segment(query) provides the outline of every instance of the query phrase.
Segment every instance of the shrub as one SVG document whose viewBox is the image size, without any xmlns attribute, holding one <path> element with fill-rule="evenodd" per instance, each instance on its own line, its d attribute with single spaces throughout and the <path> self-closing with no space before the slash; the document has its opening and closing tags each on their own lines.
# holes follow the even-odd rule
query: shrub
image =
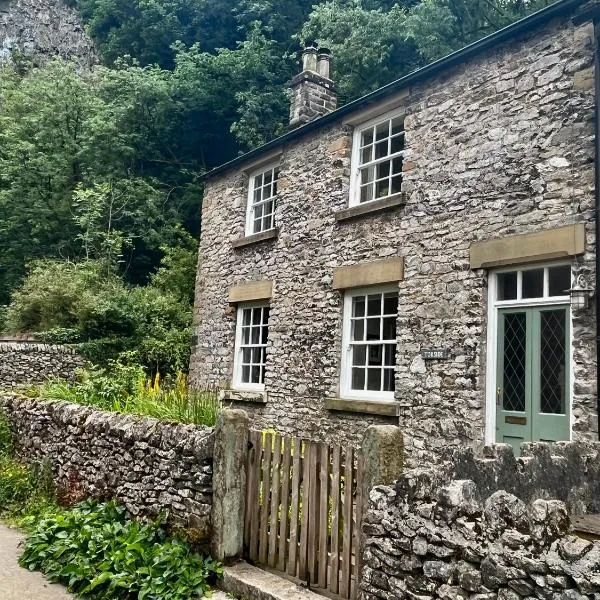
<svg viewBox="0 0 600 600">
<path fill-rule="evenodd" d="M 66 584 L 68 589 L 83 598 L 114 600 L 136 598 L 140 600 L 188 600 L 195 595 L 204 596 L 209 590 L 211 581 L 222 573 L 219 564 L 209 558 L 203 558 L 193 552 L 189 544 L 179 539 L 168 539 L 159 521 L 143 524 L 126 519 L 125 509 L 112 502 L 98 504 L 92 501 L 86 501 L 70 510 L 64 511 L 41 520 L 26 542 L 20 564 L 32 570 L 41 570 L 51 581 Z"/>
<path fill-rule="evenodd" d="M 147 378 L 143 368 L 138 365 L 130 366 L 115 362 L 111 362 L 108 368 L 93 368 L 79 370 L 79 382 L 69 382 L 62 380 L 53 380 L 27 389 L 29 396 L 52 400 L 62 400 L 74 403 L 93 406 L 105 410 L 136 414 L 197 425 L 214 426 L 221 406 L 217 390 L 201 391 L 190 390 L 187 385 L 184 373 L 162 380 L 158 374 L 153 378 Z"/>
</svg>

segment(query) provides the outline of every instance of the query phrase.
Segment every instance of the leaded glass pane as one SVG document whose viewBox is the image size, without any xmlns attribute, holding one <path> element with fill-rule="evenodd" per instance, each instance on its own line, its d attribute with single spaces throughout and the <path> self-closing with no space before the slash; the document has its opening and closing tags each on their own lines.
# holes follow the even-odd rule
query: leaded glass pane
<svg viewBox="0 0 600 600">
<path fill-rule="evenodd" d="M 565 402 L 567 390 L 566 353 L 566 313 L 564 309 L 548 311 L 542 311 L 540 316 L 541 320 L 540 374 L 540 408 L 542 413 L 565 414 Z"/>
<path fill-rule="evenodd" d="M 504 344 L 503 367 L 503 409 L 509 411 L 525 412 L 526 356 L 526 313 L 512 313 L 504 315 Z"/>
</svg>

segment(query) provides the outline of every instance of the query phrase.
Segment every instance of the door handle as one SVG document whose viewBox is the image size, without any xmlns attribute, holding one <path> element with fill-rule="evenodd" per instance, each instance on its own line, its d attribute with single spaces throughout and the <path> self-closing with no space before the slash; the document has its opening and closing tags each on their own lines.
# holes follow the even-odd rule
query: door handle
<svg viewBox="0 0 600 600">
<path fill-rule="evenodd" d="M 500 387 L 497 387 L 496 394 L 496 403 L 498 406 L 501 405 L 501 401 L 502 391 Z"/>
</svg>

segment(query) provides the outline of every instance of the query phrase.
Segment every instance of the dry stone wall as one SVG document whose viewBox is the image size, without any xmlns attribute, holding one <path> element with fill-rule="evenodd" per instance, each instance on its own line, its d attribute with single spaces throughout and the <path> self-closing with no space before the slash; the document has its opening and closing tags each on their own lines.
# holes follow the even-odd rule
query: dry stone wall
<svg viewBox="0 0 600 600">
<path fill-rule="evenodd" d="M 555 447 L 543 446 L 530 457 L 508 460 L 509 446 L 501 447 L 497 453 L 489 452 L 487 459 L 475 459 L 468 453 L 459 458 L 458 470 L 471 478 L 457 480 L 454 468 L 408 471 L 394 487 L 378 486 L 372 490 L 370 508 L 364 520 L 365 549 L 362 588 L 365 600 L 427 600 L 431 599 L 510 600 L 530 599 L 571 600 L 600 597 L 600 541 L 588 541 L 569 532 L 571 515 L 598 510 L 598 470 L 600 466 L 600 445 L 565 444 Z M 583 468 L 576 473 L 569 473 L 574 461 Z M 489 477 L 493 472 L 500 476 L 495 486 Z"/>
<path fill-rule="evenodd" d="M 51 467 L 60 492 L 72 498 L 83 497 L 115 498 L 125 506 L 133 516 L 155 517 L 162 511 L 168 510 L 170 524 L 196 529 L 199 536 L 209 537 L 210 531 L 210 514 L 212 503 L 212 461 L 215 431 L 211 428 L 162 422 L 151 418 L 97 411 L 91 408 L 62 402 L 43 402 L 22 398 L 15 395 L 0 396 L 0 405 L 10 420 L 17 457 L 29 463 L 38 463 L 47 458 Z"/>
<path fill-rule="evenodd" d="M 68 347 L 28 342 L 0 341 L 0 389 L 14 387 L 21 384 L 40 383 L 50 378 L 74 379 L 77 369 L 83 367 L 85 362 L 75 351 Z"/>
<path fill-rule="evenodd" d="M 91 66 L 96 60 L 96 54 L 93 42 L 87 35 L 75 9 L 66 5 L 62 0 L 0 0 L 0 64 L 11 61 L 15 53 L 32 57 L 36 63 L 42 63 L 54 57 L 76 60 L 81 66 Z"/>
<path fill-rule="evenodd" d="M 335 213 L 348 207 L 353 126 L 339 122 L 297 139 L 282 148 L 276 217 L 279 233 L 276 239 L 233 249 L 233 242 L 244 235 L 249 175 L 242 170 L 225 172 L 208 181 L 203 204 L 203 227 L 196 292 L 194 347 L 190 367 L 190 381 L 198 387 L 229 386 L 233 374 L 235 310 L 228 302 L 229 287 L 258 279 L 274 281 L 265 377 L 266 404 L 242 404 L 258 426 L 318 439 L 359 443 L 369 423 L 399 423 L 396 418 L 328 411 L 325 401 L 339 396 L 343 295 L 331 287 L 334 268 L 399 256 L 405 259 L 404 280 L 399 283 L 398 343 L 395 399 L 398 403 L 408 466 L 438 459 L 445 446 L 484 446 L 488 271 L 469 267 L 469 246 L 474 242 L 584 222 L 587 241 L 584 254 L 575 261 L 574 268 L 594 277 L 593 28 L 589 22 L 575 25 L 564 17 L 409 89 L 397 102 L 405 112 L 406 152 L 403 186 L 405 205 L 397 209 L 339 222 Z M 573 312 L 573 440 L 593 439 L 597 430 L 595 390 L 596 365 L 593 308 Z M 450 359 L 423 361 L 421 348 L 447 348 Z"/>
</svg>

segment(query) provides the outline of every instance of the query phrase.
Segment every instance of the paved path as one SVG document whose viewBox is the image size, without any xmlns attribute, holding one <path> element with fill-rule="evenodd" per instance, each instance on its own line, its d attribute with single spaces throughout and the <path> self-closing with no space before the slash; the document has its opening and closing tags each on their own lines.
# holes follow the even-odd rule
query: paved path
<svg viewBox="0 0 600 600">
<path fill-rule="evenodd" d="M 25 536 L 20 532 L 0 525 L 0 600 L 70 600 L 74 597 L 67 593 L 62 586 L 48 583 L 42 574 L 21 568 L 18 564 L 18 558 L 20 554 L 19 544 Z"/>
</svg>

